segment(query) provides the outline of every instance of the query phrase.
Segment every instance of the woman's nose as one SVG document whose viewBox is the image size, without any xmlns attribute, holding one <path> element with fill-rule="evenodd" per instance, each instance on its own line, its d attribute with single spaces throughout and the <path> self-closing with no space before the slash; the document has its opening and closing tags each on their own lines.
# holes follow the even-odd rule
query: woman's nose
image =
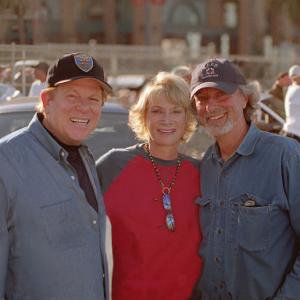
<svg viewBox="0 0 300 300">
<path fill-rule="evenodd" d="M 172 121 L 172 116 L 171 112 L 164 112 L 162 116 L 162 120 L 163 122 L 168 124 L 169 123 Z"/>
</svg>

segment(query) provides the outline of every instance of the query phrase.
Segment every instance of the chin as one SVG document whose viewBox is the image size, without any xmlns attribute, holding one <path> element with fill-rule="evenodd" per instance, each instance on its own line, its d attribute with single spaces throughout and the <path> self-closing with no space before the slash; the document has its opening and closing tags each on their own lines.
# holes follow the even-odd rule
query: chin
<svg viewBox="0 0 300 300">
<path fill-rule="evenodd" d="M 72 143 L 72 145 L 80 145 L 83 141 L 87 139 L 87 135 L 77 135 L 75 136 L 70 136 L 69 139 Z"/>
<path fill-rule="evenodd" d="M 168 141 L 164 140 L 165 141 L 160 141 L 154 142 L 158 145 L 168 147 L 178 147 L 180 143 L 181 140 L 172 141 Z"/>
<path fill-rule="evenodd" d="M 85 140 L 90 135 L 91 131 L 92 130 L 88 130 L 87 129 L 83 130 L 76 130 L 72 132 L 71 131 L 69 135 L 70 139 L 74 140 L 81 141 Z"/>
</svg>

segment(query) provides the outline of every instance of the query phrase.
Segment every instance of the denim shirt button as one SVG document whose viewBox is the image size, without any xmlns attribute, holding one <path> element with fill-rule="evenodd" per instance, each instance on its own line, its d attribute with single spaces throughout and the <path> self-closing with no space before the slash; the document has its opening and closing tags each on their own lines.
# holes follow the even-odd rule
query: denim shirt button
<svg viewBox="0 0 300 300">
<path fill-rule="evenodd" d="M 214 259 L 215 262 L 218 263 L 220 262 L 220 259 L 217 255 Z"/>
<path fill-rule="evenodd" d="M 222 280 L 219 284 L 219 288 L 222 289 L 224 289 L 225 285 L 225 284 Z"/>
<path fill-rule="evenodd" d="M 91 224 L 92 222 L 92 227 L 94 231 L 99 231 L 98 221 L 94 219 L 95 220 L 92 220 Z"/>
<path fill-rule="evenodd" d="M 219 233 L 219 235 L 223 233 L 223 230 L 220 228 L 219 227 L 216 231 L 218 235 Z"/>
</svg>

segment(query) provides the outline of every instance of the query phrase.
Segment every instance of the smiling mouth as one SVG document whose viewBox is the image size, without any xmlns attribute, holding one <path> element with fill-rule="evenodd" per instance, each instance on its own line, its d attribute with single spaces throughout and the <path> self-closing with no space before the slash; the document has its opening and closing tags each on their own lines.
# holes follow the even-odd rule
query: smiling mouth
<svg viewBox="0 0 300 300">
<path fill-rule="evenodd" d="M 158 129 L 159 132 L 164 133 L 174 133 L 175 131 L 175 129 Z"/>
<path fill-rule="evenodd" d="M 213 121 L 218 120 L 224 117 L 225 115 L 225 113 L 221 114 L 213 116 L 209 116 L 208 119 Z"/>
<path fill-rule="evenodd" d="M 88 119 L 71 118 L 70 118 L 71 122 L 75 124 L 82 125 L 88 125 L 90 120 Z"/>
</svg>

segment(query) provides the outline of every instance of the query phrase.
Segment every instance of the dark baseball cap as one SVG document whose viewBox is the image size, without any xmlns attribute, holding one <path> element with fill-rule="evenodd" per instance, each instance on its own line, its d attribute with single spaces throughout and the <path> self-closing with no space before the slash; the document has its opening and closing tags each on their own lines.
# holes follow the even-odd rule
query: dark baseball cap
<svg viewBox="0 0 300 300">
<path fill-rule="evenodd" d="M 245 77 L 233 63 L 226 59 L 220 58 L 214 58 L 197 65 L 192 73 L 191 88 L 191 98 L 200 90 L 204 88 L 210 88 L 208 87 L 219 89 L 223 91 L 228 94 L 231 94 L 235 92 L 239 85 L 244 85 L 247 83 Z"/>
<path fill-rule="evenodd" d="M 61 57 L 49 68 L 47 76 L 47 87 L 54 87 L 60 84 L 79 79 L 84 78 L 89 78 L 97 80 L 102 88 L 108 93 L 112 93 L 112 87 L 106 82 L 103 69 L 93 57 L 89 55 L 82 53 L 70 53 L 72 54 L 67 54 Z"/>
</svg>

